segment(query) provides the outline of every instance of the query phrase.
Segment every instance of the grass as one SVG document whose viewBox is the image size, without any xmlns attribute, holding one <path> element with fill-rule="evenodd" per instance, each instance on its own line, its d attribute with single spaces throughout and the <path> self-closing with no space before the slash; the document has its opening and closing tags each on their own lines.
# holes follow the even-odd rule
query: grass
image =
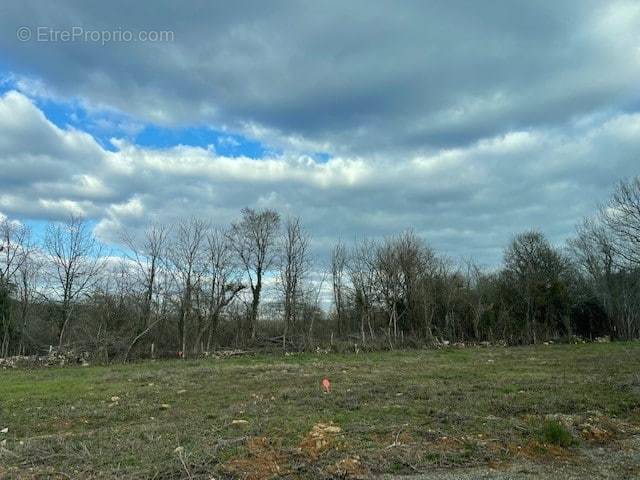
<svg viewBox="0 0 640 480">
<path fill-rule="evenodd" d="M 640 390 L 637 385 L 637 373 L 640 369 L 640 342 L 625 343 L 401 351 L 355 355 L 317 354 L 241 357 L 224 360 L 170 360 L 121 365 L 0 371 L 0 428 L 10 428 L 0 439 L 7 441 L 0 451 L 0 477 L 15 478 L 268 478 L 276 475 L 291 478 L 359 477 L 380 473 L 408 474 L 435 468 L 494 464 L 511 460 L 516 452 L 534 451 L 539 458 L 568 454 L 579 456 L 579 448 L 590 446 L 592 430 L 599 438 L 616 439 L 640 427 Z M 333 392 L 324 395 L 319 384 L 325 374 L 332 380 Z"/>
</svg>

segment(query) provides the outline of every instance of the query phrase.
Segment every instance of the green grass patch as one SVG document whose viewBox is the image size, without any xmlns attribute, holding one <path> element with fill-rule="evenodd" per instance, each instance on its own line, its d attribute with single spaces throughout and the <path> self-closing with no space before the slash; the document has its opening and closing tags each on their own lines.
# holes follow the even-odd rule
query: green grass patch
<svg viewBox="0 0 640 480">
<path fill-rule="evenodd" d="M 543 425 L 540 431 L 540 438 L 542 442 L 555 445 L 562 447 L 567 448 L 575 444 L 576 441 L 571 433 L 561 422 L 554 420 L 548 420 Z"/>
<path fill-rule="evenodd" d="M 205 359 L 197 361 L 168 360 L 121 365 L 0 371 L 0 429 L 7 427 L 5 451 L 0 451 L 0 468 L 9 469 L 8 478 L 56 478 L 55 471 L 73 478 L 227 478 L 230 464 L 236 469 L 253 461 L 276 459 L 282 472 L 294 469 L 303 478 L 325 478 L 339 460 L 357 456 L 367 475 L 391 472 L 407 474 L 436 467 L 481 465 L 510 460 L 512 447 L 523 446 L 536 434 L 542 442 L 569 448 L 575 445 L 562 426 L 549 422 L 538 432 L 532 427 L 551 415 L 597 416 L 640 425 L 640 393 L 633 383 L 640 368 L 640 342 L 625 343 L 401 351 L 352 354 L 257 355 L 223 360 Z M 332 423 L 342 431 L 317 458 L 311 459 L 299 452 L 299 445 L 317 423 Z M 264 438 L 271 449 L 253 453 L 247 439 Z M 333 383 L 332 394 L 323 394 L 319 383 L 326 374 Z"/>
</svg>

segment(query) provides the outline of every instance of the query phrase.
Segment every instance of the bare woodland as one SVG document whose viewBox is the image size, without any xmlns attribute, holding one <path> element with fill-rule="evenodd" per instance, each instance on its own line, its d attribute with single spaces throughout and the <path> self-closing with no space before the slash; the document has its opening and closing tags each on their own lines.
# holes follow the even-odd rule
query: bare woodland
<svg viewBox="0 0 640 480">
<path fill-rule="evenodd" d="M 571 337 L 631 339 L 640 337 L 640 177 L 620 183 L 608 202 L 577 226 L 575 234 L 563 247 L 554 246 L 537 230 L 516 234 L 505 248 L 501 267 L 487 270 L 470 260 L 457 262 L 437 252 L 410 230 L 382 239 L 363 239 L 349 243 L 337 241 L 326 260 L 311 257 L 312 241 L 300 217 L 283 218 L 273 210 L 244 209 L 234 223 L 224 228 L 212 220 L 193 217 L 171 224 L 150 224 L 142 234 L 122 233 L 123 254 L 114 255 L 94 237 L 87 221 L 76 217 L 49 225 L 43 238 L 37 241 L 25 225 L 5 217 L 0 224 L 0 356 L 41 354 L 53 347 L 85 352 L 98 361 L 168 356 L 194 357 L 223 348 L 267 348 L 293 351 L 332 347 L 337 350 L 389 349 L 443 342 L 505 342 L 509 344 L 535 343 Z"/>
</svg>

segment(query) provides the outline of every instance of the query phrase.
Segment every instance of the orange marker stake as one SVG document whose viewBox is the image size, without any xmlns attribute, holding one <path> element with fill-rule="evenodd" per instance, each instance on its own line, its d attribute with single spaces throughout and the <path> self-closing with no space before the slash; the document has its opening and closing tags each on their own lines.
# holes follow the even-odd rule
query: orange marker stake
<svg viewBox="0 0 640 480">
<path fill-rule="evenodd" d="M 324 391 L 324 393 L 330 393 L 331 391 L 331 384 L 330 380 L 326 377 L 324 377 L 321 383 L 321 385 Z"/>
</svg>

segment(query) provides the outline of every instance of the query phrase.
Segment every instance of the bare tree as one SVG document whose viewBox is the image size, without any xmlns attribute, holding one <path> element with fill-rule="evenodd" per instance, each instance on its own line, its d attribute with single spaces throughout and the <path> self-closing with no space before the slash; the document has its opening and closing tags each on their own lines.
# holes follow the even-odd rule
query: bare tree
<svg viewBox="0 0 640 480">
<path fill-rule="evenodd" d="M 5 217 L 0 218 L 0 279 L 8 280 L 14 278 L 21 265 L 26 259 L 29 249 L 25 248 L 30 238 L 30 230 L 24 225 L 16 221 L 12 221 Z"/>
<path fill-rule="evenodd" d="M 465 282 L 465 290 L 467 294 L 467 300 L 471 317 L 471 322 L 473 337 L 476 340 L 480 340 L 481 336 L 480 326 L 481 320 L 484 314 L 491 306 L 485 300 L 486 282 L 486 278 L 481 268 L 471 259 L 465 261 L 466 272 L 464 276 Z"/>
<path fill-rule="evenodd" d="M 347 251 L 345 246 L 340 240 L 331 251 L 331 272 L 333 299 L 336 311 L 336 317 L 338 325 L 338 334 L 341 335 L 345 329 L 345 272 L 348 260 Z"/>
<path fill-rule="evenodd" d="M 41 257 L 37 255 L 35 248 L 28 240 L 25 244 L 25 259 L 21 264 L 16 275 L 16 280 L 19 305 L 19 328 L 18 355 L 25 355 L 25 344 L 27 329 L 27 324 L 32 304 L 38 296 L 37 286 L 42 274 L 43 262 Z"/>
<path fill-rule="evenodd" d="M 259 211 L 245 207 L 242 211 L 242 218 L 239 222 L 232 224 L 230 235 L 233 247 L 236 251 L 244 267 L 248 277 L 252 296 L 249 324 L 250 335 L 252 340 L 256 338 L 256 333 L 260 300 L 263 286 L 263 277 L 271 268 L 275 259 L 276 250 L 275 245 L 280 222 L 279 214 L 272 210 L 267 209 Z"/>
<path fill-rule="evenodd" d="M 297 304 L 302 293 L 301 287 L 309 268 L 308 248 L 309 244 L 309 237 L 303 228 L 299 217 L 287 219 L 281 241 L 280 269 L 279 274 L 280 279 L 279 284 L 282 293 L 284 309 L 283 342 L 283 349 L 286 349 L 286 342 L 288 331 L 295 323 L 297 308 Z"/>
<path fill-rule="evenodd" d="M 209 226 L 206 221 L 195 218 L 191 218 L 178 224 L 175 238 L 168 254 L 179 291 L 178 339 L 183 355 L 187 355 L 187 341 L 190 324 L 193 319 L 193 302 L 203 276 L 205 267 L 204 244 Z"/>
<path fill-rule="evenodd" d="M 0 356 L 8 356 L 11 345 L 11 338 L 15 336 L 15 326 L 12 320 L 10 304 L 10 293 L 17 288 L 19 273 L 27 261 L 30 251 L 29 241 L 30 231 L 26 226 L 3 216 L 0 220 L 0 326 L 2 330 L 2 338 L 0 342 Z"/>
<path fill-rule="evenodd" d="M 115 354 L 123 351 L 132 335 L 131 330 L 136 328 L 139 320 L 138 279 L 133 275 L 131 262 L 124 257 L 109 263 L 102 273 L 83 309 L 86 316 L 84 320 L 75 331 L 75 338 L 82 341 L 86 349 L 87 345 L 95 356 L 106 362 Z M 124 352 L 124 361 L 130 352 L 127 348 Z"/>
<path fill-rule="evenodd" d="M 625 262 L 622 266 L 640 267 L 640 176 L 628 181 L 621 182 L 605 207 L 601 209 L 601 218 L 612 234 L 612 246 L 619 258 Z"/>
<path fill-rule="evenodd" d="M 609 332 L 623 338 L 633 338 L 640 329 L 640 317 L 637 312 L 640 304 L 640 296 L 637 291 L 640 280 L 638 270 L 633 268 L 632 255 L 629 249 L 630 245 L 625 245 L 617 235 L 616 231 L 611 228 L 611 218 L 606 221 L 602 221 L 602 214 L 598 219 L 589 218 L 584 220 L 576 229 L 576 237 L 568 241 L 569 249 L 575 262 L 581 270 L 587 274 L 587 280 L 592 292 L 607 313 L 608 327 Z"/>
<path fill-rule="evenodd" d="M 576 227 L 576 237 L 568 240 L 569 249 L 574 259 L 581 268 L 598 283 L 611 277 L 616 265 L 616 252 L 611 234 L 605 225 L 592 218 L 586 218 L 583 222 Z"/>
<path fill-rule="evenodd" d="M 44 243 L 51 264 L 54 272 L 51 288 L 54 294 L 54 299 L 60 303 L 61 309 L 58 324 L 59 348 L 63 345 L 65 333 L 68 329 L 76 302 L 93 288 L 98 280 L 99 275 L 106 263 L 106 259 L 103 255 L 103 248 L 93 235 L 84 219 L 72 215 L 65 223 L 52 223 L 48 225 Z"/>
<path fill-rule="evenodd" d="M 142 241 L 137 241 L 130 235 L 126 233 L 122 236 L 124 242 L 131 252 L 130 257 L 133 263 L 142 287 L 142 310 L 140 314 L 134 336 L 128 347 L 125 357 L 126 362 L 132 348 L 146 335 L 147 335 L 160 320 L 159 315 L 154 321 L 152 313 L 153 300 L 158 290 L 158 279 L 163 265 L 166 261 L 166 249 L 170 230 L 168 226 L 159 224 L 152 224 L 146 229 Z"/>
<path fill-rule="evenodd" d="M 407 230 L 398 235 L 388 238 L 376 248 L 376 276 L 377 290 L 384 303 L 389 319 L 387 329 L 388 337 L 393 332 L 394 339 L 399 333 L 400 323 L 414 331 L 420 331 L 423 327 L 423 318 L 426 313 L 425 308 L 425 302 L 433 301 L 433 292 L 426 291 L 432 286 L 434 277 L 442 260 L 437 258 L 434 252 L 412 230 Z M 426 336 L 430 331 L 430 326 L 424 328 Z M 428 313 L 433 317 L 433 310 Z"/>
<path fill-rule="evenodd" d="M 392 331 L 394 339 L 398 335 L 398 306 L 404 302 L 399 257 L 399 252 L 394 238 L 388 238 L 377 247 L 375 254 L 375 276 L 376 286 L 388 314 L 387 336 L 391 347 L 391 337 Z"/>
<path fill-rule="evenodd" d="M 314 345 L 314 331 L 315 319 L 322 310 L 320 306 L 320 298 L 328 273 L 327 269 L 322 269 L 322 274 L 319 279 L 319 281 L 313 282 L 304 294 L 303 292 L 303 304 L 306 304 L 303 310 L 305 316 L 309 318 L 309 326 L 307 336 L 307 344 L 311 349 Z M 313 301 L 305 301 L 305 298 L 307 298 Z"/>
<path fill-rule="evenodd" d="M 376 274 L 375 253 L 377 249 L 376 243 L 370 240 L 361 240 L 354 248 L 349 263 L 349 273 L 354 291 L 354 302 L 360 318 L 360 332 L 362 343 L 366 344 L 366 333 L 365 326 L 367 326 L 372 339 L 374 335 L 372 323 L 373 310 L 376 299 Z"/>
<path fill-rule="evenodd" d="M 567 260 L 551 246 L 543 234 L 537 231 L 528 231 L 515 236 L 505 251 L 504 257 L 506 281 L 515 291 L 523 306 L 524 330 L 527 341 L 536 343 L 538 330 L 541 322 L 552 328 L 559 325 L 563 312 L 558 310 L 564 305 L 566 286 L 564 276 L 568 267 Z"/>
<path fill-rule="evenodd" d="M 209 351 L 214 338 L 217 332 L 218 324 L 223 311 L 245 287 L 241 282 L 241 275 L 231 247 L 229 233 L 217 228 L 209 232 L 206 238 L 206 270 L 205 277 L 206 292 L 208 296 L 207 302 L 206 315 L 204 319 L 198 327 L 196 343 L 196 348 L 201 348 L 202 336 L 208 331 L 206 350 Z"/>
</svg>

